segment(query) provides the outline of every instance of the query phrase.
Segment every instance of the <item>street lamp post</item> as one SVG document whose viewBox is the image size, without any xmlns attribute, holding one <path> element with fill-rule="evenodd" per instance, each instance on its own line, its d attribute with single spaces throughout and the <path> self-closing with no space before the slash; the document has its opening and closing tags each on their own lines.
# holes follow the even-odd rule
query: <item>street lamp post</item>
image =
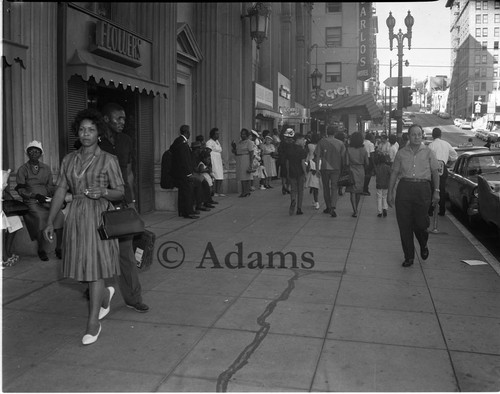
<svg viewBox="0 0 500 394">
<path fill-rule="evenodd" d="M 389 89 L 390 89 L 389 106 L 389 135 L 391 134 L 391 130 L 392 126 L 391 121 L 392 117 L 391 113 L 392 109 L 392 86 L 390 86 Z M 390 70 L 389 77 L 392 78 L 392 68 L 399 64 L 399 62 L 396 62 L 393 66 L 392 62 L 392 58 L 390 61 Z M 409 63 L 407 59 L 404 64 L 407 68 L 409 65 Z"/>
<path fill-rule="evenodd" d="M 318 46 L 319 45 L 315 44 L 311 46 L 310 51 L 312 51 L 312 49 L 316 48 L 316 65 L 315 69 L 311 75 L 312 87 L 312 89 L 315 91 L 315 95 L 313 96 L 315 100 L 319 100 L 319 92 L 321 89 L 321 84 L 322 74 L 318 69 L 318 58 L 317 54 Z M 319 132 L 319 121 L 317 117 L 316 118 L 316 131 Z"/>
<path fill-rule="evenodd" d="M 403 44 L 404 38 L 407 38 L 408 44 L 408 49 L 411 49 L 412 27 L 414 23 L 414 19 L 409 12 L 404 21 L 407 28 L 407 33 L 402 33 L 401 28 L 397 34 L 394 34 L 394 29 L 396 21 L 391 12 L 390 12 L 386 22 L 389 32 L 390 50 L 393 51 L 393 39 L 396 38 L 398 51 L 398 102 L 396 114 L 397 122 L 397 136 L 400 138 L 402 134 L 402 110 L 403 100 L 402 85 L 403 77 L 402 72 L 403 60 L 402 62 L 403 54 Z"/>
</svg>

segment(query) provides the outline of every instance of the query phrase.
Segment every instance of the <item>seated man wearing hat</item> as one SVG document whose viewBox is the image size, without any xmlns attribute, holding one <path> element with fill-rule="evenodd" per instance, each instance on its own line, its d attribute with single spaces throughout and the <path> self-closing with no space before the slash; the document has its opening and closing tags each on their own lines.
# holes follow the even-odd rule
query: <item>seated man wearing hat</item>
<svg viewBox="0 0 500 394">
<path fill-rule="evenodd" d="M 55 190 L 52 173 L 49 166 L 39 161 L 43 153 L 43 148 L 39 141 L 34 140 L 27 145 L 26 152 L 29 160 L 18 169 L 16 179 L 17 185 L 15 189 L 29 207 L 29 211 L 24 217 L 28 232 L 32 241 L 38 241 L 38 256 L 43 261 L 49 261 L 46 249 L 46 242 L 41 231 L 46 227 L 50 208 L 50 204 L 51 198 Z M 62 258 L 62 231 L 64 223 L 64 217 L 62 211 L 59 211 L 54 221 L 54 227 L 56 235 L 56 247 L 55 252 L 58 259 Z"/>
</svg>

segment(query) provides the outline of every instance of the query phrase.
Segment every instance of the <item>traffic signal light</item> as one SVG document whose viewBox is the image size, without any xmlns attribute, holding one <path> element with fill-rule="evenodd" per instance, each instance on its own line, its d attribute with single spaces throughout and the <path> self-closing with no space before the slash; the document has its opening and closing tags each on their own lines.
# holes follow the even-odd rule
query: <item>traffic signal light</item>
<svg viewBox="0 0 500 394">
<path fill-rule="evenodd" d="M 413 100 L 412 102 L 413 96 L 413 89 L 412 89 L 408 87 L 403 87 L 402 90 L 402 103 L 403 103 L 402 107 L 405 108 L 406 108 L 413 105 Z"/>
</svg>

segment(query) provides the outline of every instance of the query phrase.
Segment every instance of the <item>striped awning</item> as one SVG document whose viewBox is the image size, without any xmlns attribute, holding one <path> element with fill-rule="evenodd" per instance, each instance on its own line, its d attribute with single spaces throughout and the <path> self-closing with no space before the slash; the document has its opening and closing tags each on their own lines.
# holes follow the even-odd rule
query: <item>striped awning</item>
<svg viewBox="0 0 500 394">
<path fill-rule="evenodd" d="M 80 75 L 86 82 L 92 77 L 99 83 L 102 79 L 108 85 L 112 85 L 116 87 L 121 87 L 124 89 L 130 88 L 147 94 L 162 95 L 167 99 L 168 86 L 145 78 L 139 75 L 133 75 L 117 70 L 104 67 L 94 55 L 75 49 L 75 53 L 67 65 L 68 79 L 73 75 Z"/>
<path fill-rule="evenodd" d="M 368 120 L 378 119 L 383 117 L 383 113 L 377 105 L 373 95 L 368 93 L 368 94 L 355 95 L 351 96 L 334 98 L 315 103 L 311 108 L 311 113 L 325 112 L 348 113 L 355 113 L 359 115 L 364 119 Z"/>
</svg>

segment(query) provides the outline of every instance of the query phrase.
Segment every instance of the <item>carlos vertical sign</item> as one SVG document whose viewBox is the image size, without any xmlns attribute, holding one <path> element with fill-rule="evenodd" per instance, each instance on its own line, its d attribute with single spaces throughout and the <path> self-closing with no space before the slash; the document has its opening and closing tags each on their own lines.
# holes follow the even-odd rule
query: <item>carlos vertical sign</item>
<svg viewBox="0 0 500 394">
<path fill-rule="evenodd" d="M 373 51 L 372 44 L 373 42 L 372 37 L 373 33 L 372 24 L 372 2 L 359 2 L 359 57 L 357 71 L 357 79 L 363 81 L 364 81 L 372 77 L 372 63 Z"/>
</svg>

